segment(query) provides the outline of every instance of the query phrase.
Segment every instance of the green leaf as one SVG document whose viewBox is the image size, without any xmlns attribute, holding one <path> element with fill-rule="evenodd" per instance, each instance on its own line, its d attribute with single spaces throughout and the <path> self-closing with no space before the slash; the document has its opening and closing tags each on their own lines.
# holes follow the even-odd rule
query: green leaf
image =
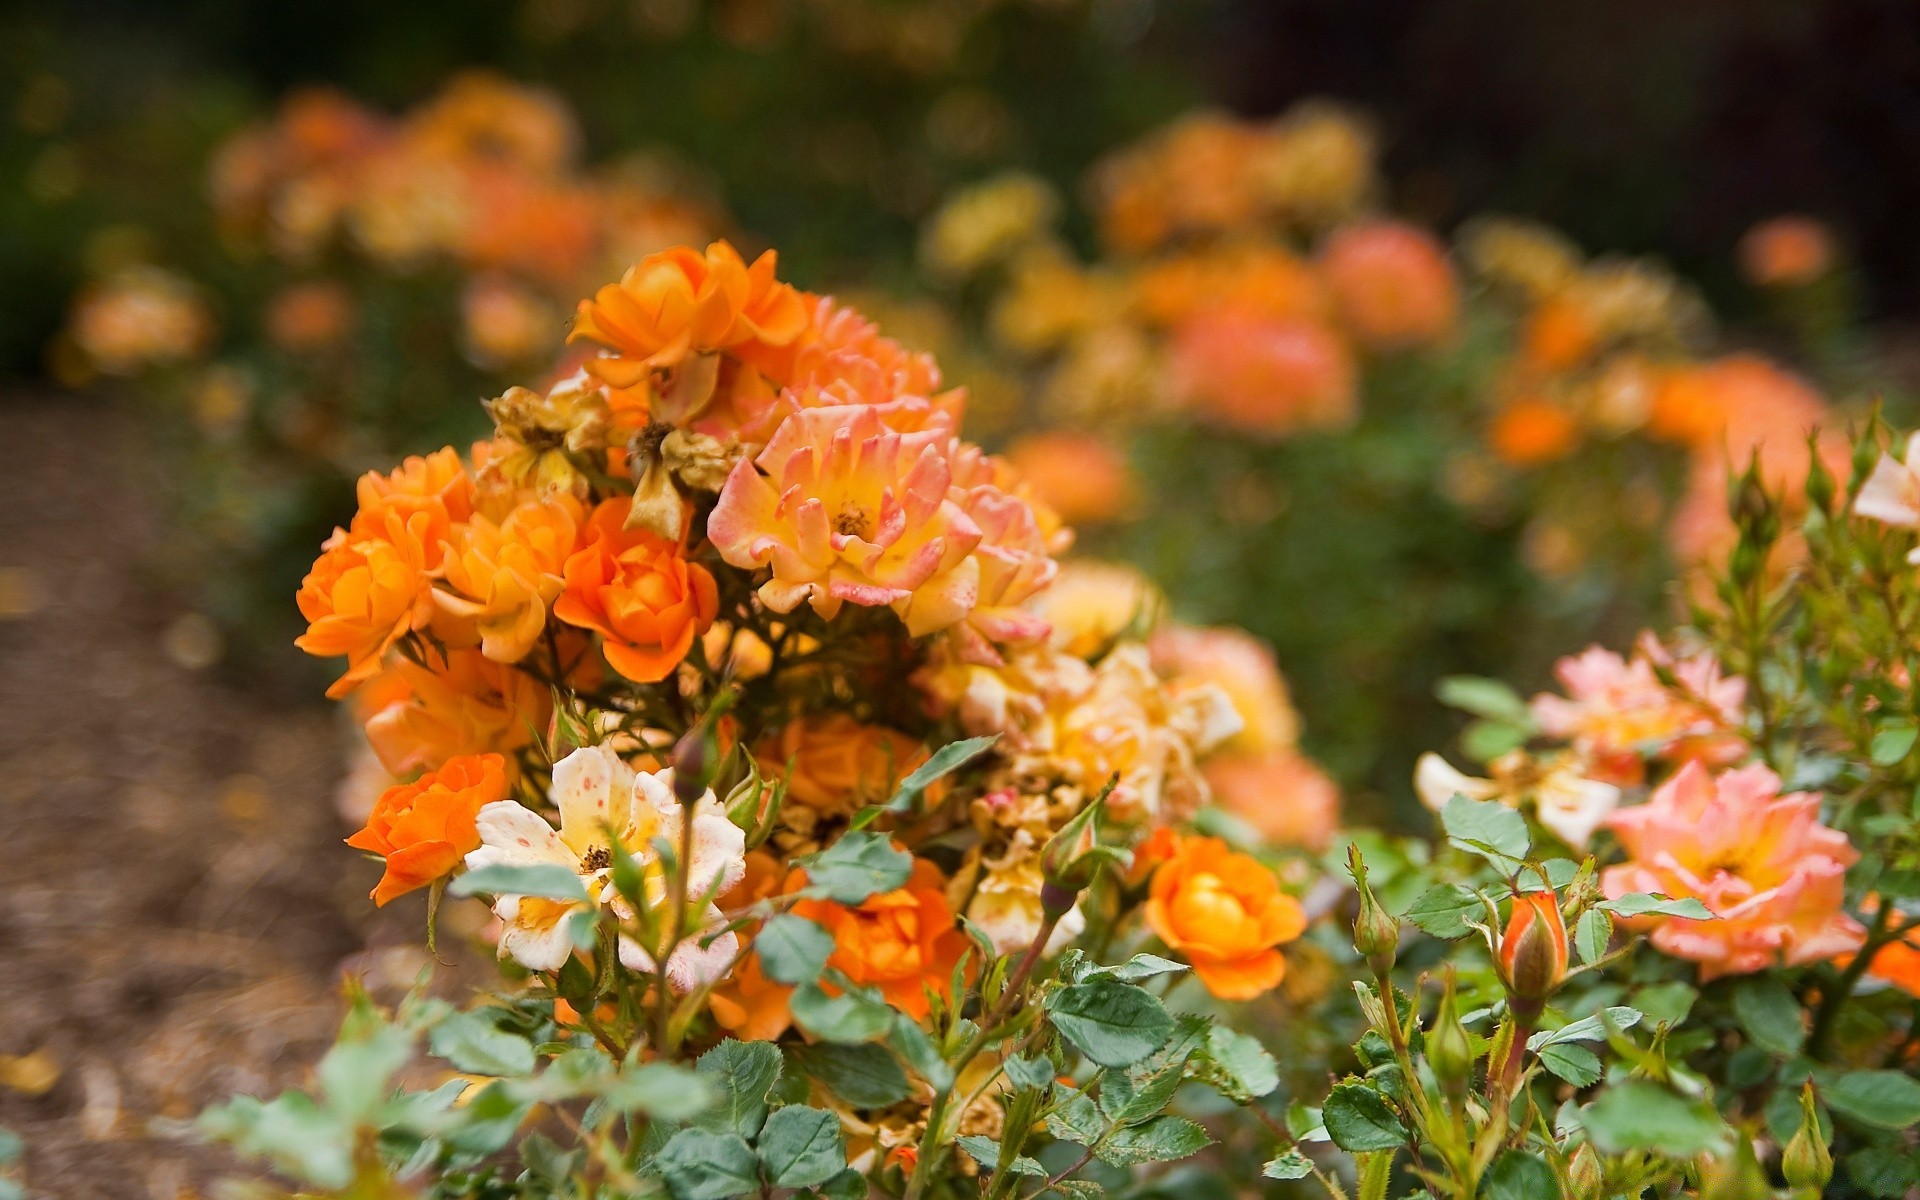
<svg viewBox="0 0 1920 1200">
<path fill-rule="evenodd" d="M 1114 966 L 1090 967 L 1079 972 L 1075 982 L 1101 977 L 1108 977 L 1127 982 L 1136 982 L 1162 975 L 1188 971 L 1190 966 L 1148 953 L 1135 954 L 1127 963 Z"/>
<path fill-rule="evenodd" d="M 1109 1068 L 1101 1077 L 1099 1104 L 1102 1111 L 1116 1124 L 1136 1124 L 1163 1111 L 1184 1079 L 1184 1059 L 1157 1070 L 1148 1072 L 1132 1071 L 1122 1068 Z"/>
<path fill-rule="evenodd" d="M 947 1091 L 953 1085 L 953 1075 L 950 1067 L 925 1030 L 906 1013 L 897 1011 L 885 1042 L 910 1069 L 914 1071 L 937 1092 Z"/>
<path fill-rule="evenodd" d="M 1459 884 L 1442 884 L 1425 891 L 1401 916 L 1433 937 L 1449 940 L 1464 937 L 1470 930 L 1467 918 L 1484 912 L 1484 908 L 1475 892 Z"/>
<path fill-rule="evenodd" d="M 1521 747 L 1531 738 L 1535 731 L 1532 725 L 1520 725 L 1507 722 L 1481 719 L 1473 721 L 1462 731 L 1460 742 L 1463 751 L 1472 759 L 1479 762 L 1488 762 Z"/>
<path fill-rule="evenodd" d="M 928 786 L 990 750 L 1000 738 L 999 733 L 950 743 L 941 747 L 903 780 L 885 807 L 892 812 L 906 811 L 915 803 Z"/>
<path fill-rule="evenodd" d="M 1576 1043 L 1564 1043 L 1546 1047 L 1538 1052 L 1542 1065 L 1556 1076 L 1578 1087 L 1589 1086 L 1601 1077 L 1601 1062 L 1593 1052 Z"/>
<path fill-rule="evenodd" d="M 834 948 L 833 936 L 816 922 L 791 914 L 779 914 L 769 918 L 754 939 L 753 948 L 760 958 L 762 969 L 768 978 L 783 984 L 795 985 L 817 981 Z"/>
<path fill-rule="evenodd" d="M 1726 1143 L 1731 1133 L 1710 1101 L 1680 1096 L 1648 1079 L 1631 1079 L 1605 1090 L 1581 1111 L 1581 1121 L 1598 1150 L 1607 1153 L 1647 1150 L 1677 1158 L 1689 1158 Z"/>
<path fill-rule="evenodd" d="M 1623 918 L 1631 918 L 1648 915 L 1657 915 L 1697 920 L 1716 920 L 1715 914 L 1696 898 L 1689 897 L 1677 900 L 1665 896 L 1645 893 L 1629 893 L 1616 899 L 1602 902 L 1596 908 Z"/>
<path fill-rule="evenodd" d="M 1874 765 L 1884 767 L 1895 765 L 1905 759 L 1920 736 L 1920 728 L 1907 721 L 1890 721 L 1879 728 L 1873 736 L 1870 746 L 1870 759 Z"/>
<path fill-rule="evenodd" d="M 1846 1073 L 1820 1091 L 1820 1098 L 1835 1112 L 1848 1117 L 1857 1123 L 1885 1130 L 1901 1130 L 1920 1122 L 1920 1081 L 1903 1072 L 1892 1070 L 1865 1070 Z"/>
<path fill-rule="evenodd" d="M 856 988 L 831 996 L 817 982 L 798 986 L 790 1000 L 790 1009 L 797 1024 L 805 1031 L 822 1040 L 844 1043 L 862 1043 L 876 1040 L 889 1033 L 894 1021 L 894 1011 L 870 989 Z"/>
<path fill-rule="evenodd" d="M 737 1133 L 717 1133 L 703 1128 L 689 1128 L 675 1133 L 654 1157 L 651 1163 L 675 1200 L 721 1200 L 759 1190 L 758 1161 L 748 1142 Z"/>
<path fill-rule="evenodd" d="M 1263 1175 L 1268 1178 L 1284 1180 L 1293 1180 L 1303 1178 L 1311 1174 L 1313 1170 L 1313 1164 L 1295 1148 L 1289 1150 L 1265 1164 Z"/>
<path fill-rule="evenodd" d="M 886 1107 L 906 1098 L 911 1090 L 906 1074 L 896 1059 L 883 1048 L 874 1044 L 802 1046 L 791 1052 L 802 1070 L 825 1086 L 837 1096 L 855 1108 L 877 1109 Z"/>
<path fill-rule="evenodd" d="M 1209 1028 L 1206 1045 L 1199 1053 L 1203 1079 L 1236 1103 L 1244 1104 L 1273 1092 L 1280 1085 L 1276 1061 L 1255 1038 L 1222 1025 L 1213 1025 Z"/>
<path fill-rule="evenodd" d="M 198 1127 L 213 1138 L 231 1143 L 242 1154 L 267 1158 L 289 1177 L 327 1189 L 345 1189 L 352 1181 L 353 1130 L 302 1092 L 289 1092 L 263 1104 L 253 1097 L 242 1096 L 200 1115 Z"/>
<path fill-rule="evenodd" d="M 1647 985 L 1636 990 L 1630 996 L 1633 1006 L 1639 1009 L 1647 1020 L 1671 1026 L 1677 1025 L 1686 1018 L 1698 996 L 1697 990 L 1685 982 L 1674 980 Z"/>
<path fill-rule="evenodd" d="M 1142 1124 L 1120 1127 L 1095 1148 L 1096 1157 L 1111 1166 L 1126 1167 L 1148 1162 L 1176 1160 L 1194 1154 L 1212 1143 L 1212 1139 L 1199 1125 L 1185 1118 L 1168 1114 L 1156 1117 Z"/>
<path fill-rule="evenodd" d="M 1051 992 L 1045 1003 L 1049 1018 L 1060 1033 L 1089 1059 L 1102 1066 L 1124 1066 L 1136 1062 L 1160 1047 L 1174 1031 L 1175 1022 L 1157 998 L 1139 987 L 1104 977 Z"/>
<path fill-rule="evenodd" d="M 1482 1179 L 1478 1195 L 1484 1200 L 1543 1200 L 1560 1194 L 1559 1184 L 1551 1167 L 1539 1157 L 1525 1151 L 1510 1149 L 1500 1155 Z"/>
<path fill-rule="evenodd" d="M 1331 1091 L 1322 1107 L 1322 1117 L 1327 1131 L 1334 1143 L 1344 1150 L 1354 1153 L 1392 1149 L 1405 1145 L 1407 1133 L 1400 1120 L 1381 1095 L 1372 1088 L 1360 1083 L 1349 1082 L 1338 1085 Z"/>
<path fill-rule="evenodd" d="M 503 1030 L 492 1019 L 499 1011 L 476 1010 L 458 1014 L 438 1024 L 429 1035 L 429 1046 L 433 1054 L 450 1062 L 457 1069 L 468 1074 L 515 1077 L 531 1074 L 536 1062 L 533 1047 L 527 1039 Z"/>
<path fill-rule="evenodd" d="M 1520 725 L 1532 725 L 1532 712 L 1526 701 L 1506 683 L 1490 678 L 1460 675 L 1441 678 L 1435 689 L 1436 697 L 1445 705 L 1487 719 Z"/>
<path fill-rule="evenodd" d="M 752 1138 L 766 1118 L 768 1093 L 780 1075 L 782 1062 L 779 1050 L 769 1042 L 744 1042 L 730 1037 L 701 1056 L 695 1066 L 696 1071 L 713 1082 L 721 1093 L 719 1103 L 705 1110 L 696 1120 L 696 1127 L 716 1132 L 734 1132 Z"/>
<path fill-rule="evenodd" d="M 1574 941 L 1582 963 L 1591 964 L 1605 956 L 1609 947 L 1613 930 L 1613 922 L 1608 914 L 1596 908 L 1583 913 L 1576 925 Z"/>
<path fill-rule="evenodd" d="M 1739 980 L 1733 991 L 1732 1006 L 1736 1018 L 1752 1043 L 1778 1057 L 1789 1058 L 1798 1054 L 1806 1038 L 1803 1009 L 1789 988 L 1773 976 L 1754 976 Z"/>
<path fill-rule="evenodd" d="M 1046 1125 L 1049 1133 L 1058 1139 L 1084 1145 L 1092 1145 L 1105 1131 L 1108 1124 L 1094 1101 L 1083 1092 L 1072 1088 L 1061 1087 L 1060 1097 L 1046 1117 Z"/>
<path fill-rule="evenodd" d="M 1907 1196 L 1912 1188 L 1920 1185 L 1920 1158 L 1901 1148 L 1876 1147 L 1859 1151 L 1846 1157 L 1844 1163 L 1848 1178 L 1868 1195 L 1893 1200 Z"/>
<path fill-rule="evenodd" d="M 1492 859 L 1498 867 L 1524 859 L 1530 843 L 1525 820 L 1518 811 L 1496 801 L 1476 801 L 1456 794 L 1446 805 L 1441 814 L 1443 824 L 1452 845 Z"/>
<path fill-rule="evenodd" d="M 1000 1146 L 994 1139 L 979 1135 L 968 1135 L 958 1138 L 957 1142 L 966 1153 L 988 1170 L 998 1169 Z M 1049 1173 L 1034 1159 L 1019 1155 L 1006 1169 L 1013 1174 L 1044 1177 Z"/>
<path fill-rule="evenodd" d="M 1604 1041 L 1608 1032 L 1598 1013 L 1572 1022 L 1555 1030 L 1535 1033 L 1528 1039 L 1527 1048 L 1536 1052 L 1548 1046 L 1581 1041 Z M 1604 1010 L 1607 1019 L 1616 1031 L 1634 1027 L 1642 1018 L 1643 1014 L 1635 1008 L 1624 1006 L 1613 1006 Z"/>
<path fill-rule="evenodd" d="M 874 895 L 898 889 L 908 881 L 912 870 L 912 857 L 893 844 L 886 834 L 856 831 L 847 833 L 825 850 L 798 860 L 810 880 L 807 893 L 845 904 L 859 904 Z"/>
<path fill-rule="evenodd" d="M 757 1141 L 759 1155 L 770 1183 L 777 1187 L 802 1188 L 823 1183 L 839 1174 L 847 1165 L 839 1120 L 831 1111 L 800 1105 L 791 1105 L 777 1110 L 768 1117 Z"/>
<path fill-rule="evenodd" d="M 479 894 L 524 896 L 585 903 L 589 899 L 579 876 L 569 868 L 556 864 L 544 864 L 520 866 L 493 864 L 463 873 L 448 886 L 447 893 L 460 898 Z"/>
<path fill-rule="evenodd" d="M 1007 1078 L 1018 1088 L 1044 1090 L 1054 1082 L 1057 1072 L 1051 1060 L 1042 1056 L 1031 1057 L 1016 1055 L 1004 1060 L 1002 1065 Z"/>
<path fill-rule="evenodd" d="M 722 1090 L 707 1075 L 665 1062 L 654 1062 L 620 1070 L 601 1092 L 605 1103 L 617 1112 L 642 1112 L 663 1122 L 688 1120 L 719 1102 Z"/>
</svg>

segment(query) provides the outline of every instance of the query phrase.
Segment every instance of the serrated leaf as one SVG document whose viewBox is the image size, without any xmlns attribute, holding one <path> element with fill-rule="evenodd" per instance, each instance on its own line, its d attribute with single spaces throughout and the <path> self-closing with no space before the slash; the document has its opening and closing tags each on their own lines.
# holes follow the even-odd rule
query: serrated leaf
<svg viewBox="0 0 1920 1200">
<path fill-rule="evenodd" d="M 1507 865 L 1525 858 L 1530 842 L 1525 820 L 1518 811 L 1496 801 L 1477 801 L 1456 794 L 1441 811 L 1442 822 L 1452 845 L 1495 861 L 1495 865 Z"/>
<path fill-rule="evenodd" d="M 758 1131 L 766 1116 L 768 1093 L 780 1075 L 782 1061 L 778 1049 L 768 1042 L 745 1042 L 730 1037 L 702 1055 L 695 1064 L 696 1072 L 710 1080 L 720 1093 L 719 1101 L 696 1118 L 697 1127 L 719 1132 L 736 1132 L 750 1138 Z"/>
<path fill-rule="evenodd" d="M 994 1139 L 980 1135 L 968 1135 L 957 1138 L 957 1144 L 983 1167 L 989 1170 L 998 1169 L 1000 1146 Z M 1012 1174 L 1041 1177 L 1045 1177 L 1048 1173 L 1035 1159 L 1019 1155 L 1006 1169 Z"/>
<path fill-rule="evenodd" d="M 525 1038 L 502 1030 L 484 1009 L 456 1014 L 440 1023 L 429 1033 L 429 1048 L 433 1054 L 448 1061 L 458 1070 L 471 1074 L 498 1076 L 523 1076 L 533 1072 L 536 1060 L 533 1047 Z"/>
<path fill-rule="evenodd" d="M 895 890 L 905 885 L 912 872 L 912 857 L 893 844 L 886 834 L 854 831 L 843 834 L 835 843 L 824 850 L 797 860 L 808 877 L 807 894 L 827 898 L 843 904 L 859 904 L 876 894 Z"/>
<path fill-rule="evenodd" d="M 1089 978 L 1110 977 L 1125 982 L 1136 982 L 1161 975 L 1184 972 L 1192 969 L 1187 965 L 1148 953 L 1136 954 L 1126 963 L 1113 966 L 1087 968 L 1079 973 L 1074 982 L 1082 982 Z"/>
<path fill-rule="evenodd" d="M 990 750 L 1000 739 L 999 733 L 949 743 L 941 747 L 903 780 L 885 807 L 892 811 L 904 811 L 911 807 L 928 786 Z"/>
<path fill-rule="evenodd" d="M 747 1141 L 736 1133 L 718 1133 L 708 1129 L 690 1128 L 675 1133 L 652 1159 L 652 1166 L 666 1184 L 674 1200 L 721 1200 L 759 1190 L 758 1161 Z"/>
<path fill-rule="evenodd" d="M 1593 1052 L 1576 1043 L 1564 1043 L 1546 1047 L 1538 1052 L 1542 1065 L 1554 1075 L 1578 1087 L 1586 1087 L 1597 1081 L 1601 1074 L 1601 1062 Z"/>
<path fill-rule="evenodd" d="M 1091 1145 L 1105 1132 L 1108 1123 L 1093 1100 L 1083 1092 L 1072 1088 L 1062 1087 L 1059 1091 L 1057 1100 L 1045 1120 L 1048 1132 L 1057 1139 L 1084 1145 Z"/>
<path fill-rule="evenodd" d="M 1471 930 L 1466 921 L 1471 915 L 1484 914 L 1484 907 L 1474 892 L 1459 884 L 1442 884 L 1425 891 L 1401 916 L 1433 937 L 1450 940 L 1465 936 Z"/>
<path fill-rule="evenodd" d="M 1164 1043 L 1176 1025 L 1158 999 L 1139 987 L 1108 978 L 1098 978 L 1055 991 L 1047 997 L 1046 1010 L 1055 1028 L 1090 1060 L 1102 1066 L 1125 1066 L 1140 1060 Z"/>
<path fill-rule="evenodd" d="M 1381 1094 L 1363 1084 L 1350 1082 L 1338 1085 L 1329 1094 L 1321 1109 L 1321 1116 L 1330 1137 L 1341 1149 L 1354 1153 L 1393 1149 L 1405 1145 L 1406 1129 Z"/>
<path fill-rule="evenodd" d="M 1700 901 L 1692 897 L 1675 899 L 1660 895 L 1641 893 L 1629 893 L 1616 899 L 1602 902 L 1596 907 L 1623 918 L 1631 918 L 1649 915 L 1656 915 L 1695 920 L 1714 920 L 1716 915 Z"/>
<path fill-rule="evenodd" d="M 1603 1090 L 1595 1100 L 1581 1109 L 1581 1121 L 1597 1149 L 1609 1154 L 1645 1149 L 1677 1158 L 1688 1158 L 1727 1143 L 1732 1133 L 1709 1100 L 1681 1096 L 1648 1079 L 1631 1079 Z"/>
<path fill-rule="evenodd" d="M 1284 1153 L 1268 1162 L 1263 1169 L 1263 1175 L 1268 1178 L 1284 1180 L 1293 1180 L 1303 1178 L 1311 1174 L 1314 1168 L 1309 1160 L 1296 1149 L 1290 1149 Z"/>
<path fill-rule="evenodd" d="M 852 1107 L 871 1109 L 884 1108 L 906 1098 L 911 1090 L 906 1074 L 894 1057 L 878 1045 L 870 1044 L 802 1046 L 791 1052 L 798 1066 Z"/>
<path fill-rule="evenodd" d="M 1864 1070 L 1848 1072 L 1820 1090 L 1820 1097 L 1830 1109 L 1858 1123 L 1885 1130 L 1903 1130 L 1920 1122 L 1920 1081 L 1903 1072 L 1894 1070 Z"/>
<path fill-rule="evenodd" d="M 1200 1054 L 1204 1079 L 1230 1099 L 1243 1104 L 1272 1093 L 1280 1085 L 1276 1062 L 1256 1038 L 1222 1025 L 1214 1025 L 1209 1028 L 1206 1044 Z"/>
<path fill-rule="evenodd" d="M 1555 1030 L 1538 1032 L 1528 1038 L 1527 1048 L 1536 1052 L 1548 1046 L 1579 1041 L 1604 1041 L 1607 1035 L 1606 1026 L 1598 1013 L 1569 1023 Z M 1612 1006 L 1604 1010 L 1607 1019 L 1616 1031 L 1633 1027 L 1642 1019 L 1643 1013 L 1629 1006 Z"/>
<path fill-rule="evenodd" d="M 1740 980 L 1735 986 L 1732 998 L 1734 1015 L 1752 1043 L 1771 1054 L 1784 1058 L 1798 1054 L 1807 1037 L 1802 1006 L 1783 982 L 1772 976 L 1755 976 Z"/>
<path fill-rule="evenodd" d="M 770 1183 L 777 1187 L 799 1188 L 817 1185 L 837 1176 L 847 1165 L 839 1119 L 832 1112 L 802 1105 L 791 1105 L 776 1110 L 767 1118 L 757 1140 L 758 1153 Z"/>
<path fill-rule="evenodd" d="M 1213 1143 L 1211 1137 L 1197 1124 L 1183 1117 L 1165 1114 L 1141 1124 L 1119 1128 L 1095 1148 L 1096 1157 L 1113 1167 L 1127 1167 L 1149 1162 L 1177 1160 L 1195 1153 Z"/>
<path fill-rule="evenodd" d="M 1183 1063 L 1177 1063 L 1157 1071 L 1144 1074 L 1120 1068 L 1110 1068 L 1102 1074 L 1098 1103 L 1103 1113 L 1113 1122 L 1119 1124 L 1134 1124 L 1153 1116 L 1166 1107 L 1183 1080 Z"/>
<path fill-rule="evenodd" d="M 769 917 L 753 940 L 753 949 L 759 956 L 762 969 L 768 978 L 782 984 L 795 985 L 814 982 L 818 979 L 834 949 L 834 939 L 826 929 L 811 920 L 791 914 L 779 914 Z"/>
<path fill-rule="evenodd" d="M 796 988 L 789 1003 L 794 1020 L 802 1029 L 823 1040 L 846 1043 L 859 1043 L 877 1040 L 891 1031 L 895 1011 L 867 989 L 852 989 L 833 996 L 816 983 L 807 983 Z"/>
<path fill-rule="evenodd" d="M 511 895 L 585 903 L 589 899 L 578 873 L 558 864 L 514 865 L 493 864 L 460 874 L 447 888 L 448 895 L 466 897 L 478 894 Z"/>
<path fill-rule="evenodd" d="M 1590 964 L 1596 962 L 1607 954 L 1613 931 L 1613 922 L 1608 914 L 1596 908 L 1585 911 L 1576 924 L 1574 942 L 1582 963 Z"/>
</svg>

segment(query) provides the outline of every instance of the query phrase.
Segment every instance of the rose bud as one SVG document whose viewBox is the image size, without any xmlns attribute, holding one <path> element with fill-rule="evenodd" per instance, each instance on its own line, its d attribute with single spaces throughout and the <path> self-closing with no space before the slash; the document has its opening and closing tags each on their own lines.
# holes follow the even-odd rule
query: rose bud
<svg viewBox="0 0 1920 1200">
<path fill-rule="evenodd" d="M 1551 890 L 1515 895 L 1511 913 L 1499 947 L 1501 976 L 1511 998 L 1536 1007 L 1564 981 L 1569 965 L 1568 939 L 1556 896 Z"/>
</svg>

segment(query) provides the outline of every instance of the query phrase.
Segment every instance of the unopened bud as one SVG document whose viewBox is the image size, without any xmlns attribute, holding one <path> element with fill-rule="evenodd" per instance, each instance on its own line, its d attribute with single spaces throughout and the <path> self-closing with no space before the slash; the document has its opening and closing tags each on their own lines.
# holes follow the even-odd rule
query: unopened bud
<svg viewBox="0 0 1920 1200">
<path fill-rule="evenodd" d="M 1833 1175 L 1833 1164 L 1830 1149 L 1822 1133 L 1814 1101 L 1813 1087 L 1810 1081 L 1803 1088 L 1801 1099 L 1801 1125 L 1783 1151 L 1782 1170 L 1787 1183 L 1796 1188 L 1825 1189 Z"/>
<path fill-rule="evenodd" d="M 1050 896 L 1058 914 L 1064 914 L 1072 905 L 1080 892 L 1090 885 L 1106 864 L 1124 865 L 1127 855 L 1116 847 L 1101 845 L 1099 838 L 1099 818 L 1114 785 L 1110 782 L 1106 789 L 1065 824 L 1041 847 L 1041 859 L 1044 884 L 1042 892 L 1043 907 L 1048 907 Z"/>
<path fill-rule="evenodd" d="M 1514 895 L 1508 924 L 1500 943 L 1501 976 L 1511 999 L 1534 1009 L 1563 983 L 1569 966 L 1569 945 L 1556 894 L 1549 890 Z"/>
<path fill-rule="evenodd" d="M 670 764 L 674 773 L 674 795 L 684 805 L 694 805 L 706 794 L 714 758 L 710 730 L 703 723 L 680 738 L 670 755 Z"/>
<path fill-rule="evenodd" d="M 1354 924 L 1353 941 L 1356 950 L 1364 957 L 1375 975 L 1383 978 L 1394 966 L 1399 938 L 1399 924 L 1378 902 L 1367 881 L 1367 872 L 1358 845 L 1349 848 L 1349 864 L 1360 898 L 1359 910 Z"/>
<path fill-rule="evenodd" d="M 1435 1077 L 1452 1092 L 1467 1080 L 1473 1071 L 1476 1059 L 1470 1038 L 1459 1018 L 1455 994 L 1455 980 L 1453 972 L 1449 967 L 1439 1008 L 1425 1039 L 1425 1054 Z"/>
<path fill-rule="evenodd" d="M 1569 1164 L 1569 1181 L 1572 1186 L 1572 1200 L 1605 1200 L 1606 1194 L 1603 1168 L 1598 1155 L 1590 1143 L 1583 1142 L 1576 1150 Z"/>
<path fill-rule="evenodd" d="M 1809 469 L 1804 488 L 1804 492 L 1811 505 L 1824 514 L 1831 514 L 1836 491 L 1834 478 L 1825 465 L 1818 450 L 1817 441 L 1810 435 L 1808 450 L 1810 461 Z"/>
</svg>

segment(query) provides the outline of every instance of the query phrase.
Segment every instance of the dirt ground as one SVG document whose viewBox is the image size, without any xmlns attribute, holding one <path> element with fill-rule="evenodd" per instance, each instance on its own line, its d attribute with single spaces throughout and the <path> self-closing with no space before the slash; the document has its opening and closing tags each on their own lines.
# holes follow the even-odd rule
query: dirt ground
<svg viewBox="0 0 1920 1200">
<path fill-rule="evenodd" d="M 300 1083 L 334 1031 L 342 970 L 408 978 L 425 961 L 403 943 L 417 913 L 373 913 L 364 896 L 377 872 L 344 845 L 333 797 L 342 771 L 340 726 L 326 708 L 279 709 L 220 680 L 203 665 L 207 648 L 182 606 L 141 581 L 161 515 L 131 421 L 93 400 L 0 398 L 0 650 L 0 1123 L 25 1139 L 30 1196 L 173 1200 L 204 1195 L 238 1164 L 169 1127 L 234 1092 L 266 1094 Z"/>
</svg>

